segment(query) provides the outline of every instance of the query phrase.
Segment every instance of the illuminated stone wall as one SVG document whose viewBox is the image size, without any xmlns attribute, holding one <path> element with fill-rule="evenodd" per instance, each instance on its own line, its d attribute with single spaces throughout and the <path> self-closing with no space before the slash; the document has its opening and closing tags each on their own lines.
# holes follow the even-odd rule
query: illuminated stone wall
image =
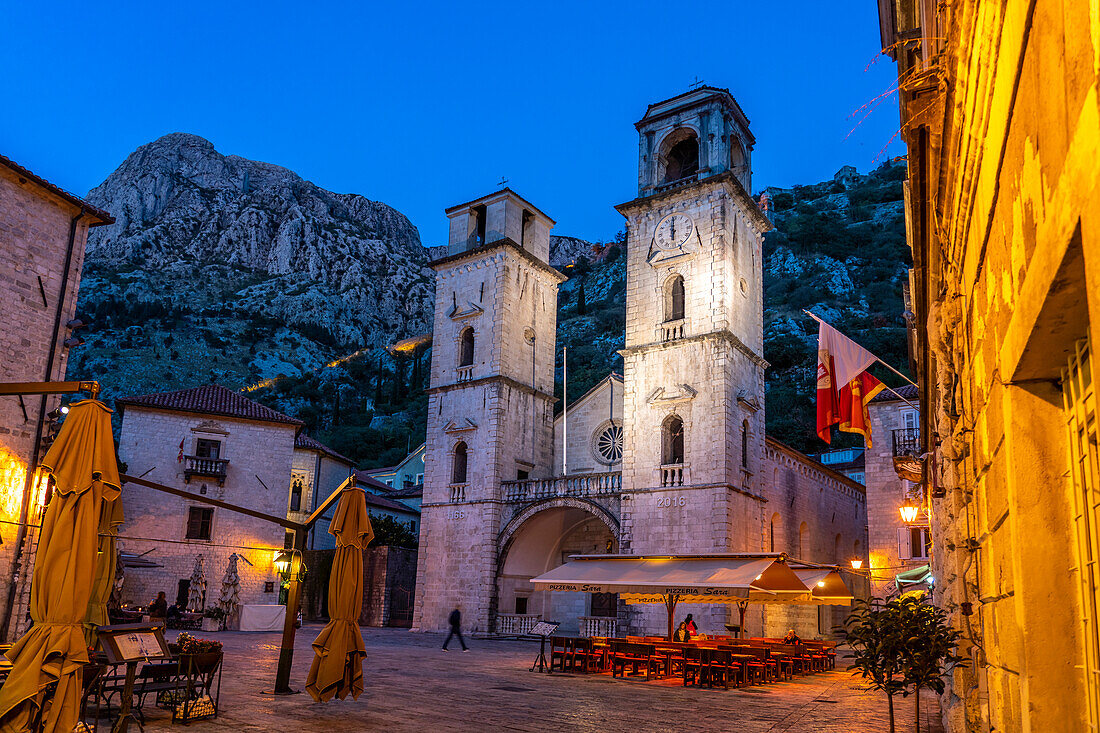
<svg viewBox="0 0 1100 733">
<path fill-rule="evenodd" d="M 153 410 L 131 405 L 125 410 L 118 454 L 132 473 L 159 483 L 183 489 L 276 516 L 286 516 L 295 426 L 165 410 Z M 186 538 L 188 507 L 205 505 L 135 485 L 124 486 L 125 522 L 120 531 L 119 546 L 126 552 L 140 555 L 162 566 L 157 568 L 127 568 L 122 593 L 122 602 L 145 605 L 161 590 L 172 604 L 175 600 L 178 582 L 191 576 L 197 555 L 203 555 L 207 580 L 207 607 L 216 602 L 230 555 L 236 553 L 247 559 L 238 561 L 241 604 L 277 604 L 279 580 L 273 569 L 273 553 L 284 546 L 285 528 L 270 522 L 214 507 L 212 535 L 208 542 Z M 185 483 L 184 463 L 176 461 L 181 440 L 186 454 L 193 455 L 191 446 L 195 436 L 223 440 L 220 457 L 230 459 L 224 486 L 219 486 L 215 479 L 195 477 Z M 265 592 L 266 582 L 274 582 L 274 591 Z"/>
<path fill-rule="evenodd" d="M 71 221 L 80 209 L 0 164 L 0 315 L 0 381 L 37 381 L 65 379 L 67 350 L 61 343 L 69 335 L 64 324 L 74 316 L 89 219 L 84 219 L 76 228 L 70 273 L 57 336 L 58 345 L 52 366 L 47 364 L 63 277 Z M 33 530 L 29 531 L 18 568 L 13 567 L 16 553 L 27 472 L 32 456 L 40 414 L 54 409 L 60 403 L 60 396 L 29 396 L 22 399 L 7 397 L 0 399 L 0 521 L 0 537 L 0 614 L 6 613 L 9 594 L 15 592 L 8 640 L 12 640 L 24 620 L 36 538 Z M 106 375 L 71 375 L 75 378 L 101 378 Z"/>
<path fill-rule="evenodd" d="M 1100 382 L 1100 302 L 1100 103 L 1100 21 L 1095 2 L 1029 3 L 935 3 L 911 0 L 885 6 L 883 42 L 900 65 L 902 131 L 909 149 L 908 232 L 913 251 L 914 355 L 921 381 L 924 451 L 936 450 L 936 470 L 927 473 L 927 499 L 932 515 L 935 599 L 962 633 L 961 652 L 972 664 L 954 673 L 941 700 L 947 730 L 1091 730 L 1100 725 L 1100 683 L 1086 651 L 1100 643 L 1100 634 L 1086 605 L 1095 591 L 1083 592 L 1081 575 L 1096 568 L 1079 547 L 1074 524 L 1081 503 L 1095 503 L 1095 484 L 1086 502 L 1072 469 L 1061 381 L 1071 355 L 1088 337 L 1092 347 L 1091 383 Z M 1083 465 L 1095 469 L 1096 438 L 1084 439 L 1091 456 Z M 1095 393 L 1085 403 L 1096 412 Z"/>
</svg>

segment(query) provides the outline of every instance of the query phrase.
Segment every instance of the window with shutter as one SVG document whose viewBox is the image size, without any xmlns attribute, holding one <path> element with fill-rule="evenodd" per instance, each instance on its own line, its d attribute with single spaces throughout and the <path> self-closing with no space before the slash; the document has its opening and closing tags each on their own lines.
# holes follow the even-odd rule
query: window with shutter
<svg viewBox="0 0 1100 733">
<path fill-rule="evenodd" d="M 910 546 L 910 540 L 911 536 L 909 527 L 901 527 L 897 529 L 898 541 L 898 556 L 900 560 L 909 560 L 912 556 Z"/>
</svg>

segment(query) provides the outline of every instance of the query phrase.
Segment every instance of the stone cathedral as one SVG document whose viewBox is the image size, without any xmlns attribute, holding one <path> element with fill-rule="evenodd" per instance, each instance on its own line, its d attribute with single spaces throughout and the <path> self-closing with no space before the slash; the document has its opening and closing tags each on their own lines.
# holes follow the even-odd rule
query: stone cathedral
<svg viewBox="0 0 1100 733">
<path fill-rule="evenodd" d="M 705 86 L 649 106 L 639 123 L 638 197 L 615 208 L 627 219 L 626 322 L 622 373 L 609 376 L 562 412 L 555 409 L 554 383 L 557 289 L 566 278 L 548 264 L 551 217 L 508 188 L 446 210 L 450 222 L 448 254 L 432 263 L 437 280 L 414 629 L 442 630 L 453 607 L 461 608 L 467 629 L 505 633 L 524 632 L 535 618 L 560 621 L 562 633 L 663 633 L 664 607 L 626 605 L 613 595 L 534 591 L 528 580 L 564 563 L 571 554 L 628 553 L 784 552 L 807 561 L 843 564 L 866 553 L 866 504 L 863 486 L 764 435 L 764 392 L 762 236 L 772 226 L 750 195 L 752 136 L 747 118 L 729 91 Z M 754 607 L 746 620 L 750 633 L 774 632 L 792 626 L 813 637 L 831 629 L 835 618 L 814 607 Z M 702 632 L 725 633 L 731 608 L 683 605 L 678 614 L 694 613 Z"/>
</svg>

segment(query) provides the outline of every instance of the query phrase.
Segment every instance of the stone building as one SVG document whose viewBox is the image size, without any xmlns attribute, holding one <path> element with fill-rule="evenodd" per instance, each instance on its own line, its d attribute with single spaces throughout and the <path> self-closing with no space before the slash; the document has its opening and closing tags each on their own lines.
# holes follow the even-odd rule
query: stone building
<svg viewBox="0 0 1100 733">
<path fill-rule="evenodd" d="M 882 44 L 898 64 L 902 133 L 908 148 L 907 230 L 913 255 L 913 355 L 921 386 L 921 451 L 931 455 L 924 465 L 924 501 L 931 514 L 934 598 L 962 633 L 961 652 L 972 664 L 955 672 L 941 701 L 948 731 L 1080 731 L 1100 729 L 1100 467 L 1096 415 L 1100 363 L 1091 352 L 1100 339 L 1100 31 L 1096 2 L 1028 3 L 940 3 L 929 0 L 879 0 Z"/>
<path fill-rule="evenodd" d="M 295 437 L 286 516 L 293 521 L 304 522 L 320 504 L 338 488 L 356 470 L 354 461 L 302 432 Z M 309 530 L 305 545 L 310 549 L 334 546 L 334 538 L 328 534 L 328 518 L 323 518 Z"/>
<path fill-rule="evenodd" d="M 34 382 L 64 380 L 73 331 L 69 324 L 74 317 L 88 228 L 113 223 L 111 216 L 0 155 L 0 314 L 0 382 Z M 49 427 L 48 414 L 60 405 L 61 396 L 0 397 L 0 519 L 4 520 L 0 553 L 0 640 L 10 641 L 18 635 L 26 610 L 36 538 L 32 525 L 37 522 L 43 493 L 36 489 L 33 470 L 44 453 L 41 439 Z M 73 375 L 79 379 L 96 375 Z"/>
<path fill-rule="evenodd" d="M 887 391 L 880 392 L 867 407 L 875 442 L 865 453 L 865 481 L 867 501 L 868 543 L 867 564 L 871 594 L 883 598 L 896 595 L 899 590 L 896 575 L 928 564 L 930 560 L 931 541 L 927 515 L 921 511 L 915 523 L 904 523 L 899 510 L 907 500 L 916 503 L 921 499 L 919 483 L 900 478 L 895 468 L 895 458 L 920 455 L 919 411 L 902 399 L 915 403 L 919 391 L 910 385 L 896 389 L 897 395 Z"/>
<path fill-rule="evenodd" d="M 441 629 L 456 605 L 477 630 L 521 631 L 537 616 L 559 620 L 564 631 L 656 631 L 665 628 L 664 608 L 627 606 L 609 595 L 534 592 L 529 580 L 577 553 L 690 553 L 787 551 L 812 561 L 845 562 L 867 542 L 863 486 L 764 436 L 761 238 L 770 225 L 749 196 L 752 138 L 745 115 L 727 90 L 703 87 L 650 106 L 637 126 L 640 141 L 638 198 L 616 207 L 627 220 L 626 326 L 623 374 L 610 376 L 553 418 L 557 287 L 564 278 L 547 264 L 551 219 L 509 188 L 446 211 L 451 220 L 448 255 L 434 262 L 437 284 L 415 629 Z M 814 636 L 832 624 L 827 614 L 782 608 L 749 612 L 750 631 L 758 632 L 792 624 Z M 707 631 L 721 631 L 732 615 L 728 607 L 685 606 Z"/>
<path fill-rule="evenodd" d="M 177 391 L 121 398 L 115 401 L 122 418 L 119 457 L 132 475 L 275 516 L 286 516 L 288 509 L 288 478 L 292 473 L 295 438 L 302 423 L 222 386 L 210 385 Z M 270 522 L 131 484 L 124 487 L 125 521 L 119 532 L 121 550 L 153 561 L 161 567 L 127 568 L 122 594 L 123 602 L 144 604 L 164 590 L 170 603 L 185 599 L 196 558 L 202 555 L 207 579 L 207 607 L 220 591 L 220 582 L 232 553 L 239 555 L 239 597 L 241 604 L 273 604 L 278 602 L 279 578 L 274 568 L 274 553 L 284 546 L 284 527 Z"/>
</svg>

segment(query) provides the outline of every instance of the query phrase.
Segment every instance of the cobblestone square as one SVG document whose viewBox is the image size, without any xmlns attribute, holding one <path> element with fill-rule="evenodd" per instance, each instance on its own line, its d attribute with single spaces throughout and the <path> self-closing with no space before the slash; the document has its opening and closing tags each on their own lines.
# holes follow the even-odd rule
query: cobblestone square
<svg viewBox="0 0 1100 733">
<path fill-rule="evenodd" d="M 188 725 L 192 732 L 337 730 L 416 731 L 726 731 L 875 732 L 888 730 L 886 698 L 870 689 L 844 670 L 795 678 L 791 681 L 726 691 L 683 687 L 678 678 L 650 682 L 614 679 L 607 675 L 538 674 L 527 671 L 538 650 L 537 642 L 468 639 L 471 651 L 463 654 L 456 644 L 446 653 L 441 652 L 442 634 L 414 634 L 400 629 L 363 629 L 368 654 L 364 674 L 365 690 L 360 699 L 316 704 L 306 693 L 282 698 L 260 692 L 272 688 L 278 656 L 279 634 L 222 633 L 215 636 L 225 644 L 226 658 L 222 681 L 221 712 L 218 718 Z M 313 656 L 310 644 L 322 627 L 309 624 L 298 632 L 291 686 L 302 689 Z M 177 730 L 166 711 L 150 705 L 146 709 L 146 732 Z M 897 699 L 898 730 L 912 730 L 913 700 Z M 928 713 L 939 712 L 935 697 L 921 696 L 925 731 L 942 730 Z"/>
</svg>

